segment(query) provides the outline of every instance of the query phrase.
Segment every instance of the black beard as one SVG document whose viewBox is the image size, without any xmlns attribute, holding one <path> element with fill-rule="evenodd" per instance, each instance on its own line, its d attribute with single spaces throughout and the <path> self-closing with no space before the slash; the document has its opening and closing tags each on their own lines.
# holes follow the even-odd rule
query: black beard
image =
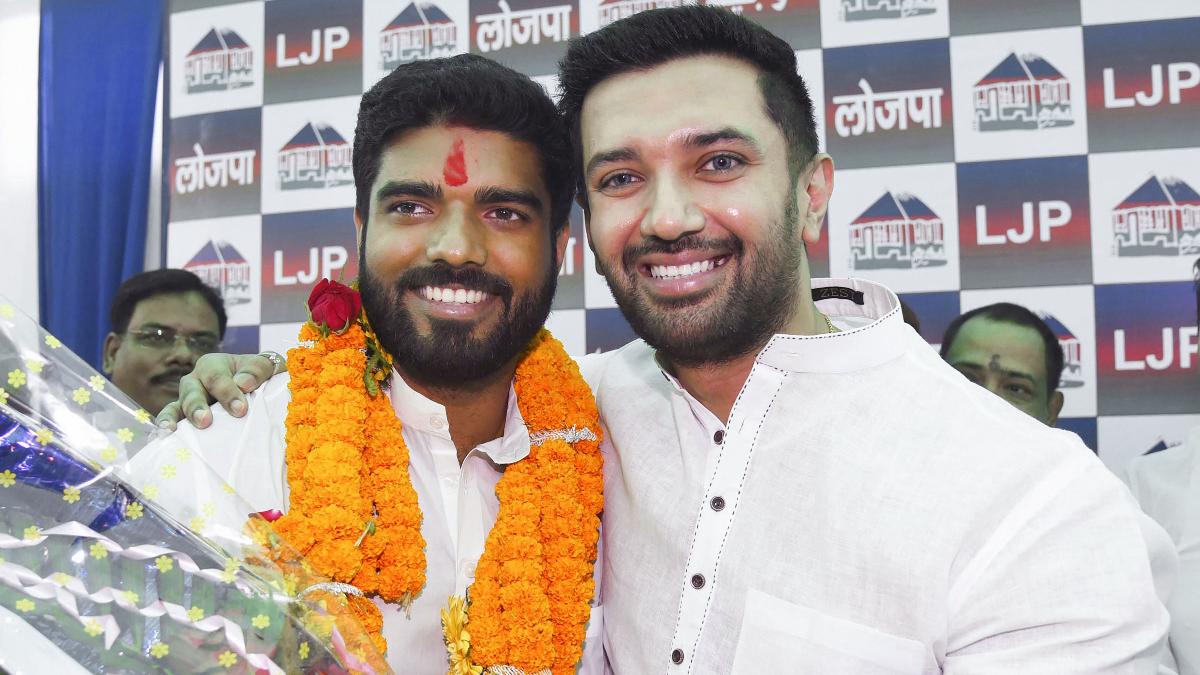
<svg viewBox="0 0 1200 675">
<path fill-rule="evenodd" d="M 522 352 L 544 324 L 550 310 L 557 281 L 557 270 L 552 266 L 541 286 L 515 299 L 513 289 L 506 280 L 476 268 L 457 268 L 441 263 L 407 270 L 390 287 L 373 275 L 361 256 L 360 291 L 364 308 L 382 347 L 393 356 L 397 369 L 429 388 L 462 388 L 492 375 Z M 503 301 L 504 309 L 496 329 L 482 337 L 473 336 L 476 324 L 450 320 L 430 319 L 430 333 L 424 337 L 418 333 L 414 319 L 403 303 L 404 292 L 427 286 L 445 286 L 455 284 L 495 295 Z"/>
<path fill-rule="evenodd" d="M 672 241 L 652 238 L 623 252 L 620 273 L 600 262 L 601 271 L 607 280 L 618 306 L 634 331 L 669 362 L 687 367 L 719 365 L 759 350 L 787 324 L 795 309 L 803 247 L 793 244 L 797 225 L 797 201 L 794 193 L 780 219 L 774 223 L 756 254 L 747 258 L 743 242 L 737 236 L 721 240 L 705 239 L 694 233 Z M 637 288 L 637 258 L 648 253 L 677 253 L 686 250 L 704 250 L 715 256 L 726 255 L 729 259 L 725 264 L 739 263 L 738 270 L 730 282 L 724 298 L 711 299 L 721 288 L 700 295 L 670 302 L 654 302 Z M 711 302 L 711 308 L 698 307 L 703 302 Z"/>
</svg>

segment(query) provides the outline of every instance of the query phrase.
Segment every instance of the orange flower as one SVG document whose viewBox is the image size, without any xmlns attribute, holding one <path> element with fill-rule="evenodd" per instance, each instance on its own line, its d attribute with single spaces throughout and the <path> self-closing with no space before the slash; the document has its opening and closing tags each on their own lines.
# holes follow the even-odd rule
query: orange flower
<svg viewBox="0 0 1200 675">
<path fill-rule="evenodd" d="M 419 505 L 408 475 L 409 457 L 398 420 L 386 396 L 371 394 L 387 376 L 392 359 L 379 346 L 363 312 L 340 334 L 324 331 L 310 322 L 300 329 L 301 346 L 288 351 L 291 399 L 286 423 L 287 473 L 291 493 L 289 511 L 272 525 L 321 576 L 351 584 L 388 602 L 408 605 L 424 588 L 426 568 Z M 495 526 L 490 531 L 464 606 L 454 609 L 470 627 L 446 636 L 452 652 L 482 667 L 509 665 L 531 672 L 573 673 L 579 660 L 594 588 L 593 575 L 602 497 L 602 466 L 598 440 L 581 440 L 572 444 L 553 438 L 531 447 L 528 458 L 507 467 L 495 490 L 501 504 Z M 544 329 L 533 339 L 517 368 L 514 385 L 521 413 L 531 433 L 586 429 L 599 436 L 598 413 L 590 390 L 558 341 Z M 345 610 L 369 633 L 372 644 L 381 652 L 387 648 L 381 634 L 382 618 L 373 602 L 350 596 Z M 331 609 L 339 625 L 348 618 Z M 354 651 L 367 645 L 347 644 Z"/>
</svg>

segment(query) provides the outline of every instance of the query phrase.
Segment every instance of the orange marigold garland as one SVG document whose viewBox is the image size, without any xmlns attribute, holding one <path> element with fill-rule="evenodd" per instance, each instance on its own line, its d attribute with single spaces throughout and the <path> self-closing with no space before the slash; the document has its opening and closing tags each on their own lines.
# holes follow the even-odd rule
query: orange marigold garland
<svg viewBox="0 0 1200 675">
<path fill-rule="evenodd" d="M 580 658 L 594 590 L 593 571 L 603 499 L 598 415 L 592 393 L 559 342 L 544 330 L 535 337 L 518 366 L 514 385 L 520 409 L 533 440 L 528 457 L 507 467 L 496 489 L 500 508 L 466 598 L 452 598 L 442 617 L 451 673 L 477 673 L 488 667 L 512 666 L 526 672 L 573 673 Z M 323 279 L 308 299 L 312 319 L 300 329 L 301 346 L 288 351 L 291 398 L 288 409 L 286 443 L 290 504 L 288 512 L 272 525 L 322 575 L 388 601 L 406 606 L 424 587 L 426 565 L 419 504 L 408 474 L 408 451 L 390 401 L 379 393 L 391 371 L 391 360 L 375 338 L 355 290 Z M 356 597 L 348 604 L 381 653 L 385 650 L 379 611 L 372 602 Z"/>
</svg>

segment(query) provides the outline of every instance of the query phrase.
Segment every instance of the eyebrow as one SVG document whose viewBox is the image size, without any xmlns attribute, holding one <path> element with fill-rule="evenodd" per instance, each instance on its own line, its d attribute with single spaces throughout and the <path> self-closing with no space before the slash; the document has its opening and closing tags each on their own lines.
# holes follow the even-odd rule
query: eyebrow
<svg viewBox="0 0 1200 675">
<path fill-rule="evenodd" d="M 388 198 L 404 196 L 431 199 L 441 199 L 443 195 L 441 187 L 427 181 L 403 180 L 401 181 L 390 181 L 381 186 L 376 195 L 376 201 L 381 202 Z"/>
<path fill-rule="evenodd" d="M 520 204 L 540 213 L 544 211 L 544 205 L 542 200 L 530 190 L 492 186 L 484 186 L 475 191 L 475 200 L 477 204 L 485 205 L 503 203 L 511 203 Z"/>
<path fill-rule="evenodd" d="M 1036 379 L 1030 374 L 1015 370 L 1007 369 L 1000 369 L 999 371 L 1004 377 L 1028 380 L 1031 384 L 1036 385 Z M 965 361 L 955 361 L 950 364 L 956 368 L 966 368 L 974 371 L 978 371 L 982 372 L 990 370 L 987 366 L 973 362 Z"/>
<path fill-rule="evenodd" d="M 746 144 L 757 154 L 762 154 L 761 147 L 753 137 L 732 127 L 725 127 L 711 132 L 687 134 L 682 142 L 685 148 L 692 149 L 701 149 L 722 142 L 736 142 Z M 639 156 L 635 150 L 629 147 L 622 147 L 595 154 L 588 162 L 585 168 L 585 176 L 590 176 L 595 169 L 604 164 L 637 160 Z"/>
</svg>

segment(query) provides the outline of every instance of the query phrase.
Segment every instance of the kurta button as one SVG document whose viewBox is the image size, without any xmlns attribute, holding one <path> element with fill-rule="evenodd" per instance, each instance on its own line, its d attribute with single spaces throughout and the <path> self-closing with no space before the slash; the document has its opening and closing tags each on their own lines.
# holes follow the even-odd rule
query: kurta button
<svg viewBox="0 0 1200 675">
<path fill-rule="evenodd" d="M 705 579 L 703 575 L 699 574 L 694 574 L 691 578 L 691 583 L 694 589 L 701 589 L 705 584 Z"/>
<path fill-rule="evenodd" d="M 714 496 L 710 501 L 710 507 L 715 511 L 721 511 L 725 506 L 725 500 L 720 496 Z"/>
<path fill-rule="evenodd" d="M 680 649 L 677 648 L 672 651 L 671 656 L 671 662 L 677 665 L 682 663 L 684 658 L 684 652 Z"/>
<path fill-rule="evenodd" d="M 725 436 L 725 430 L 718 430 L 714 435 L 713 439 L 715 444 L 721 444 Z"/>
</svg>

